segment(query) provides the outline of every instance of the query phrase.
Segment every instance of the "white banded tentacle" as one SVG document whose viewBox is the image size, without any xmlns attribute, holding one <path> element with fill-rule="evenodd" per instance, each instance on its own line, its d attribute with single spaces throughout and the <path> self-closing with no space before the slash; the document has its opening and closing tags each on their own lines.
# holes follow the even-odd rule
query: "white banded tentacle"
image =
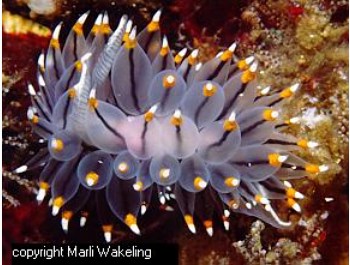
<svg viewBox="0 0 350 265">
<path fill-rule="evenodd" d="M 105 80 L 108 75 L 116 55 L 121 45 L 124 33 L 125 33 L 128 18 L 125 14 L 120 20 L 118 27 L 110 37 L 106 46 L 99 57 L 94 69 L 92 73 L 93 86 L 96 87 L 102 84 Z"/>
<path fill-rule="evenodd" d="M 81 77 L 79 81 L 74 87 L 77 93 L 77 100 L 74 102 L 72 114 L 73 126 L 72 130 L 84 140 L 89 142 L 85 129 L 86 114 L 88 110 L 88 102 L 90 94 L 91 88 L 91 75 L 87 66 L 87 62 L 91 56 L 91 53 L 86 53 L 81 59 L 82 66 L 82 70 Z"/>
</svg>

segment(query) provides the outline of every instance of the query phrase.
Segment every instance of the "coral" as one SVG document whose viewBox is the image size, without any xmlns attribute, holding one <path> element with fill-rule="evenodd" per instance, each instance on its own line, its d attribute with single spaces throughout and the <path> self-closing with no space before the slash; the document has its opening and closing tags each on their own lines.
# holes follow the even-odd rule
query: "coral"
<svg viewBox="0 0 350 265">
<path fill-rule="evenodd" d="M 322 259 L 317 247 L 326 239 L 326 233 L 324 230 L 324 225 L 329 214 L 327 211 L 315 214 L 306 220 L 300 219 L 297 227 L 295 229 L 299 232 L 294 242 L 292 239 L 282 237 L 273 245 L 269 245 L 265 247 L 262 238 L 262 233 L 266 226 L 260 221 L 255 221 L 251 226 L 250 232 L 247 236 L 245 240 L 233 243 L 233 246 L 244 256 L 246 261 L 249 264 L 287 264 L 296 265 L 300 264 L 304 265 L 313 264 L 314 261 Z"/>
</svg>

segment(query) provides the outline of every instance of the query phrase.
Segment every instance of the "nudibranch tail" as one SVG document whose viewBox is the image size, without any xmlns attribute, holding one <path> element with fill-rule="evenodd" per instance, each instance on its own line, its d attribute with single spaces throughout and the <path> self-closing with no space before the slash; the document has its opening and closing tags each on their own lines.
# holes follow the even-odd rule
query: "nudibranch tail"
<svg viewBox="0 0 350 265">
<path fill-rule="evenodd" d="M 141 234 L 137 219 L 144 215 L 152 202 L 152 193 L 157 192 L 161 209 L 174 211 L 172 202 L 176 201 L 190 232 L 197 233 L 197 216 L 210 237 L 214 234 L 213 215 L 220 216 L 225 230 L 230 228 L 231 211 L 255 216 L 276 227 L 287 227 L 292 224 L 277 215 L 277 202 L 283 200 L 288 208 L 297 212 L 302 211 L 298 201 L 306 196 L 294 189 L 289 181 L 306 176 L 313 177 L 327 170 L 329 166 L 312 164 L 298 157 L 294 151 L 317 148 L 318 144 L 310 139 L 298 138 L 283 133 L 283 128 L 301 122 L 297 116 L 283 121 L 281 108 L 300 88 L 299 82 L 281 90 L 258 86 L 258 62 L 253 55 L 240 60 L 235 56 L 236 42 L 207 62 L 199 62 L 199 50 L 188 52 L 185 47 L 174 56 L 167 38 L 160 33 L 160 11 L 157 11 L 146 28 L 137 33 L 136 25 L 124 15 L 112 34 L 107 11 L 98 15 L 90 32 L 86 35 L 83 27 L 89 13 L 83 14 L 74 25 L 61 49 L 59 38 L 62 23 L 55 29 L 46 55 L 40 55 L 38 62 L 38 93 L 33 85 L 29 84 L 28 89 L 32 102 L 27 114 L 34 131 L 48 143 L 36 156 L 14 171 L 18 174 L 40 166 L 44 166 L 39 178 L 38 202 L 42 202 L 51 192 L 52 215 L 61 214 L 62 229 L 67 232 L 70 220 L 76 216 L 80 219 L 80 227 L 85 226 L 91 205 L 95 204 L 106 242 L 111 242 L 115 217 L 137 235 Z"/>
</svg>

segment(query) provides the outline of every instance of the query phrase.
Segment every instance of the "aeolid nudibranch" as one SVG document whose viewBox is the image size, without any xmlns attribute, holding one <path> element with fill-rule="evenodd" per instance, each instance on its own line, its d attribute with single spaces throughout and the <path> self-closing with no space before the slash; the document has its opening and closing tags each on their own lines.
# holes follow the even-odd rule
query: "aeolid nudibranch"
<svg viewBox="0 0 350 265">
<path fill-rule="evenodd" d="M 81 16 L 70 31 L 62 49 L 59 40 L 61 24 L 56 27 L 46 54 L 39 57 L 38 68 L 38 92 L 29 84 L 32 105 L 27 112 L 35 132 L 47 142 L 47 146 L 26 164 L 14 171 L 20 173 L 38 166 L 44 166 L 40 175 L 37 199 L 40 203 L 51 189 L 52 215 L 62 214 L 62 228 L 68 230 L 69 220 L 79 212 L 81 227 L 87 220 L 89 203 L 93 200 L 99 214 L 106 240 L 110 241 L 114 221 L 104 216 L 109 210 L 136 234 L 141 234 L 136 219 L 145 213 L 151 202 L 152 189 L 156 189 L 161 204 L 166 205 L 169 200 L 175 200 L 191 233 L 196 233 L 194 214 L 200 219 L 209 235 L 213 234 L 213 212 L 222 217 L 225 229 L 229 229 L 229 216 L 231 211 L 255 216 L 276 227 L 288 227 L 291 221 L 282 220 L 276 213 L 276 201 L 285 200 L 286 205 L 298 212 L 302 211 L 297 201 L 305 196 L 296 191 L 288 180 L 318 173 L 327 170 L 327 166 L 310 164 L 291 152 L 300 148 L 314 148 L 318 143 L 280 133 L 283 127 L 298 122 L 298 118 L 294 117 L 286 121 L 281 119 L 280 108 L 284 101 L 293 96 L 299 88 L 297 83 L 271 94 L 269 87 L 260 88 L 256 79 L 258 64 L 253 56 L 240 60 L 234 55 L 236 44 L 221 52 L 214 58 L 202 64 L 198 59 L 198 49 L 188 53 L 185 48 L 173 56 L 166 37 L 161 35 L 159 25 L 159 10 L 145 29 L 138 33 L 136 28 L 126 16 L 122 17 L 116 30 L 112 34 L 106 12 L 98 16 L 90 32 L 85 35 L 83 27 L 87 14 Z"/>
</svg>

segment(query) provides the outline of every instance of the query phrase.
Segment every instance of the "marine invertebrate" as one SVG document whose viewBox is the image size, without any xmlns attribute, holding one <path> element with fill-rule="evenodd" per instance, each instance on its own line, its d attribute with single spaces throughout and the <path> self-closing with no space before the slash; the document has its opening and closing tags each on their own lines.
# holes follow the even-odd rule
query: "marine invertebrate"
<svg viewBox="0 0 350 265">
<path fill-rule="evenodd" d="M 87 14 L 81 16 L 71 30 L 61 50 L 59 39 L 61 24 L 56 27 L 46 54 L 39 57 L 38 78 L 39 92 L 30 84 L 29 89 L 33 104 L 27 112 L 35 132 L 47 141 L 47 146 L 26 164 L 16 169 L 17 174 L 37 166 L 44 166 L 39 179 L 39 189 L 37 200 L 41 203 L 51 187 L 52 214 L 56 215 L 62 211 L 62 228 L 67 231 L 69 221 L 75 213 L 82 211 L 81 225 L 85 225 L 87 214 L 85 207 L 90 198 L 95 198 L 107 242 L 111 240 L 112 223 L 107 214 L 111 211 L 135 233 L 140 234 L 137 219 L 139 213 L 144 214 L 149 206 L 153 187 L 157 187 L 160 202 L 164 204 L 171 198 L 175 199 L 191 232 L 196 232 L 193 215 L 195 210 L 210 236 L 213 232 L 212 217 L 215 210 L 223 219 L 225 229 L 229 228 L 229 210 L 255 216 L 277 227 L 289 226 L 291 222 L 281 220 L 275 210 L 275 201 L 286 200 L 288 206 L 296 211 L 302 211 L 295 199 L 302 199 L 303 195 L 295 190 L 288 180 L 316 174 L 327 170 L 327 166 L 310 164 L 291 152 L 300 148 L 312 148 L 318 145 L 314 142 L 282 134 L 278 131 L 289 124 L 298 122 L 298 118 L 294 117 L 285 121 L 279 116 L 279 109 L 284 101 L 293 96 L 299 88 L 299 83 L 271 94 L 269 87 L 262 88 L 258 86 L 257 76 L 258 63 L 253 56 L 240 60 L 234 55 L 235 43 L 212 59 L 202 65 L 198 60 L 198 50 L 193 50 L 186 59 L 186 48 L 173 57 L 166 36 L 162 38 L 159 28 L 160 12 L 157 12 L 148 26 L 138 34 L 131 21 L 123 16 L 114 34 L 109 27 L 107 12 L 98 16 L 92 29 L 85 38 L 83 27 Z"/>
</svg>

